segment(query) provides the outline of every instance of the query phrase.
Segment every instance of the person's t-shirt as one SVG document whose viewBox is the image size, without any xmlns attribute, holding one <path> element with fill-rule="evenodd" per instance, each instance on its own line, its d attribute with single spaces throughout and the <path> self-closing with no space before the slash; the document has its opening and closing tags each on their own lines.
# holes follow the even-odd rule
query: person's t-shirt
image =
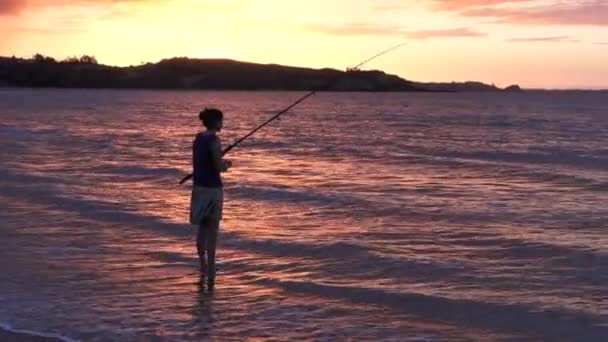
<svg viewBox="0 0 608 342">
<path fill-rule="evenodd" d="M 220 175 L 220 171 L 215 168 L 212 157 L 211 148 L 212 144 L 219 139 L 215 134 L 208 134 L 198 133 L 193 143 L 193 182 L 195 186 L 215 188 L 221 188 L 223 185 Z"/>
</svg>

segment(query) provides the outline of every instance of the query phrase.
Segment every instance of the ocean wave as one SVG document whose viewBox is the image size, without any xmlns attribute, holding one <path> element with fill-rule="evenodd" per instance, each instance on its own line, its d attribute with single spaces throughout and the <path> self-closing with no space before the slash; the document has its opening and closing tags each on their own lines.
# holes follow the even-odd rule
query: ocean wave
<svg viewBox="0 0 608 342">
<path fill-rule="evenodd" d="M 504 304 L 464 299 L 457 299 L 413 293 L 399 293 L 376 289 L 348 286 L 340 286 L 310 282 L 282 281 L 270 279 L 258 280 L 262 285 L 278 287 L 292 293 L 305 294 L 332 300 L 344 300 L 364 305 L 381 305 L 404 314 L 411 314 L 428 319 L 454 323 L 459 325 L 509 333 L 516 331 L 527 335 L 526 339 L 559 340 L 563 339 L 574 340 L 599 341 L 608 334 L 608 330 L 602 317 L 585 313 L 562 309 L 543 309 L 523 304 Z"/>
<path fill-rule="evenodd" d="M 0 137 L 8 138 L 18 140 L 24 140 L 31 139 L 34 135 L 35 134 L 31 131 L 26 129 L 4 125 L 0 125 Z"/>
<path fill-rule="evenodd" d="M 53 339 L 65 342 L 77 342 L 80 340 L 73 339 L 69 337 L 58 334 L 52 333 L 48 333 L 31 330 L 23 329 L 17 329 L 6 323 L 0 322 L 0 329 L 4 330 L 11 333 L 22 335 L 27 335 L 33 337 L 48 339 Z M 16 339 L 20 339 L 17 336 Z"/>
<path fill-rule="evenodd" d="M 549 153 L 518 152 L 496 151 L 460 152 L 439 152 L 434 155 L 436 155 L 450 158 L 473 159 L 485 161 L 499 162 L 522 163 L 529 165 L 538 164 L 563 165 L 580 168 L 589 168 L 604 171 L 608 171 L 608 158 L 604 158 L 591 156 L 581 155 L 577 153 L 565 150 L 554 150 Z"/>
</svg>

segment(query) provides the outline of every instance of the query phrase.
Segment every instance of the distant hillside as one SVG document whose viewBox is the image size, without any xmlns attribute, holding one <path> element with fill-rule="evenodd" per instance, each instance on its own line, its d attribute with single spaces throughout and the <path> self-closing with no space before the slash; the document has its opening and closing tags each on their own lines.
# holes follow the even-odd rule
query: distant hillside
<svg viewBox="0 0 608 342">
<path fill-rule="evenodd" d="M 414 83 L 417 85 L 426 89 L 434 91 L 457 92 L 462 92 L 469 91 L 473 92 L 494 91 L 498 91 L 502 89 L 492 85 L 485 84 L 481 82 L 468 81 L 470 82 L 466 82 L 434 83 Z"/>
<path fill-rule="evenodd" d="M 31 59 L 11 58 L 0 57 L 0 86 L 27 87 L 92 88 L 181 89 L 224 90 L 309 90 L 313 89 L 343 91 L 496 91 L 501 89 L 492 86 L 474 82 L 462 83 L 422 83 L 409 81 L 380 71 L 368 71 L 350 70 L 346 72 L 330 69 L 311 69 L 268 64 L 248 63 L 224 59 L 200 59 L 178 58 L 167 59 L 160 62 L 128 67 L 115 67 L 98 64 L 94 57 L 86 56 L 59 61 L 38 54 Z"/>
</svg>

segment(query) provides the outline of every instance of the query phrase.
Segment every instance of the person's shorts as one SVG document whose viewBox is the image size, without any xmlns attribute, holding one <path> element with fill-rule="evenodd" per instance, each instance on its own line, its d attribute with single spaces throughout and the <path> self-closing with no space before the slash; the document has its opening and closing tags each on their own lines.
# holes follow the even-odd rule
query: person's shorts
<svg viewBox="0 0 608 342">
<path fill-rule="evenodd" d="M 190 214 L 190 223 L 194 225 L 199 225 L 204 222 L 213 221 L 218 221 L 222 219 L 223 199 L 223 188 L 213 188 L 193 186 L 191 195 Z"/>
</svg>

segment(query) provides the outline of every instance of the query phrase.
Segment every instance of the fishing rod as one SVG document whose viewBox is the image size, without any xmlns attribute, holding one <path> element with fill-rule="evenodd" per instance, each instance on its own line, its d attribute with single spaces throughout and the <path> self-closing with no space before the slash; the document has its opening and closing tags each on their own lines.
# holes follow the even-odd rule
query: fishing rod
<svg viewBox="0 0 608 342">
<path fill-rule="evenodd" d="M 270 118 L 250 132 L 230 145 L 222 151 L 222 156 L 224 156 L 234 148 L 261 129 L 287 112 L 299 104 L 323 89 L 329 89 L 338 82 L 344 74 L 340 73 L 330 80 L 324 88 L 313 90 L 303 96 L 293 103 Z M 406 44 L 405 42 L 402 42 L 370 57 L 355 66 L 351 68 L 347 68 L 347 71 L 357 71 L 362 66 L 392 51 L 397 49 Z M 182 179 L 178 184 L 182 184 L 194 176 L 193 174 L 189 174 Z"/>
</svg>

